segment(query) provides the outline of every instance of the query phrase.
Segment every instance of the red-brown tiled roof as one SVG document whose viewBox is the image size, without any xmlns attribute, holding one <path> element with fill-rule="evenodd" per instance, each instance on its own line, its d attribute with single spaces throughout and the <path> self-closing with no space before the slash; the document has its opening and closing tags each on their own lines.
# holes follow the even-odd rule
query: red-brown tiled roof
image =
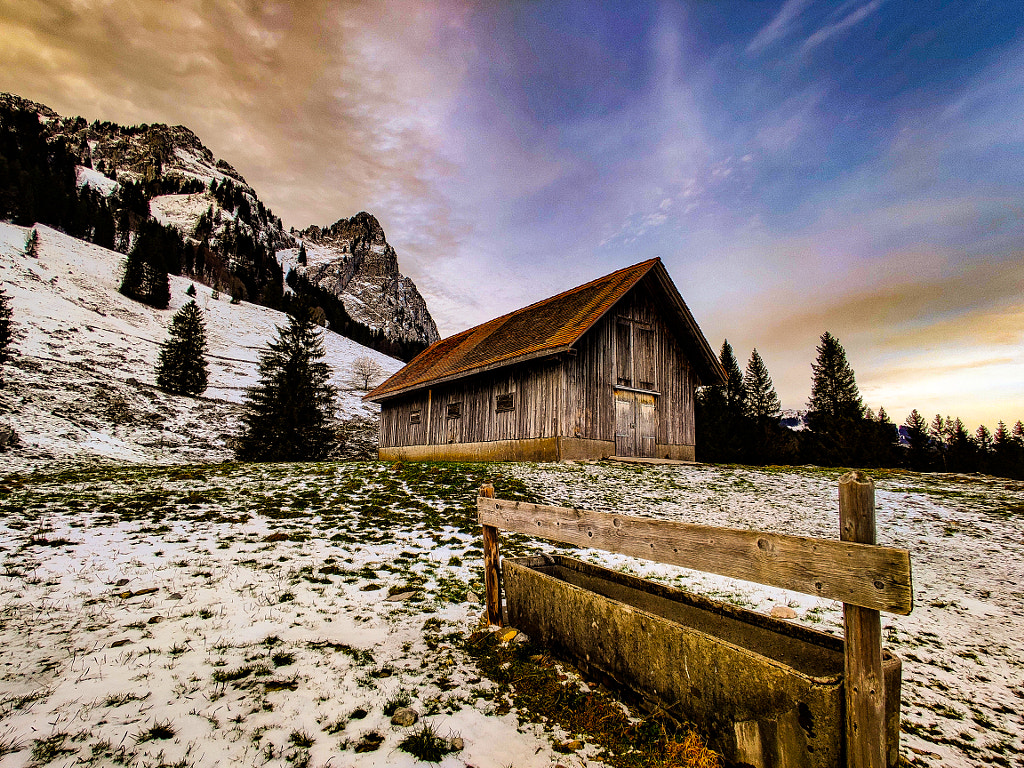
<svg viewBox="0 0 1024 768">
<path fill-rule="evenodd" d="M 379 400 L 401 392 L 538 357 L 567 350 L 630 290 L 653 270 L 664 273 L 660 282 L 667 282 L 686 316 L 686 325 L 693 328 L 716 367 L 718 363 L 671 282 L 659 259 L 655 258 L 620 270 L 591 282 L 487 322 L 435 343 L 365 397 L 370 400 Z"/>
</svg>

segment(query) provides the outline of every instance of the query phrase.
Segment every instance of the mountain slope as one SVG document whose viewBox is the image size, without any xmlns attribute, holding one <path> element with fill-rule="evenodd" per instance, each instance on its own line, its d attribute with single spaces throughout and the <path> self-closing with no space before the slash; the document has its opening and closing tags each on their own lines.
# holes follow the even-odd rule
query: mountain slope
<svg viewBox="0 0 1024 768">
<path fill-rule="evenodd" d="M 181 253 L 165 266 L 169 271 L 186 275 L 236 297 L 277 308 L 289 307 L 280 262 L 297 255 L 300 242 L 263 203 L 254 190 L 228 162 L 217 158 L 188 127 L 159 124 L 132 126 L 61 116 L 48 107 L 10 94 L 0 94 L 0 128 L 16 134 L 39 130 L 58 166 L 77 162 L 73 175 L 80 200 L 62 213 L 60 222 L 38 215 L 18 216 L 0 209 L 0 214 L 24 225 L 39 220 L 127 254 L 148 220 L 173 229 L 181 239 Z M 348 239 L 333 226 L 324 230 L 336 233 L 322 245 L 331 254 L 328 261 L 348 262 L 338 270 L 349 275 L 343 284 L 311 275 L 311 283 L 328 291 L 305 297 L 313 306 L 335 299 L 345 308 L 328 315 L 348 312 L 352 321 L 337 322 L 339 329 L 388 353 L 408 357 L 438 338 L 435 324 L 413 282 L 400 273 L 396 256 L 377 220 L 365 213 L 339 223 L 353 222 Z M 14 138 L 8 154 L 39 144 Z M 0 189 L 0 199 L 19 200 L 19 189 Z M 38 126 L 25 124 L 17 115 L 37 116 Z M 377 259 L 376 248 L 383 248 L 388 258 Z"/>
<path fill-rule="evenodd" d="M 171 277 L 171 306 L 166 310 L 156 310 L 125 298 L 116 289 L 125 256 L 39 225 L 38 259 L 22 252 L 29 228 L 0 223 L 0 282 L 11 300 L 18 336 L 15 359 L 0 371 L 7 384 L 0 391 L 0 433 L 12 427 L 19 441 L 5 453 L 3 461 L 88 456 L 151 462 L 212 461 L 231 458 L 230 441 L 240 426 L 239 409 L 246 387 L 257 382 L 259 352 L 287 321 L 283 313 L 247 302 L 232 305 L 226 296 L 214 298 L 209 288 L 199 288 L 196 300 L 202 310 L 207 330 L 210 385 L 203 398 L 169 396 L 154 387 L 157 355 L 174 311 L 187 301 L 190 279 Z M 366 424 L 375 441 L 376 410 L 364 402 L 351 383 L 353 360 L 366 356 L 376 361 L 387 376 L 402 366 L 401 362 L 328 331 L 323 337 L 334 384 L 339 388 L 338 419 Z"/>
</svg>

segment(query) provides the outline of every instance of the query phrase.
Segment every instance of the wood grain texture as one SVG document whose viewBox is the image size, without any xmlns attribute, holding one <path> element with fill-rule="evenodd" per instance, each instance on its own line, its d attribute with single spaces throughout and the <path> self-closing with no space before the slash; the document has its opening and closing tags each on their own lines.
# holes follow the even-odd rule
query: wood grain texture
<svg viewBox="0 0 1024 768">
<path fill-rule="evenodd" d="M 485 594 L 486 608 L 488 623 L 495 626 L 502 626 L 502 601 L 501 597 L 499 536 L 497 528 L 484 524 L 483 531 Z M 492 484 L 488 483 L 481 486 L 479 493 L 480 498 L 494 499 L 494 489 Z"/>
<path fill-rule="evenodd" d="M 884 768 L 886 761 L 885 696 L 879 611 L 847 603 L 844 607 L 846 727 L 847 765 L 851 768 Z M 851 472 L 842 476 L 839 481 L 840 528 L 842 541 L 871 545 L 876 541 L 874 482 L 861 472 Z"/>
<path fill-rule="evenodd" d="M 479 521 L 484 525 L 583 547 L 590 547 L 791 590 L 887 612 L 909 615 L 913 603 L 909 552 L 905 550 L 845 542 L 714 527 L 480 497 L 478 501 Z"/>
</svg>

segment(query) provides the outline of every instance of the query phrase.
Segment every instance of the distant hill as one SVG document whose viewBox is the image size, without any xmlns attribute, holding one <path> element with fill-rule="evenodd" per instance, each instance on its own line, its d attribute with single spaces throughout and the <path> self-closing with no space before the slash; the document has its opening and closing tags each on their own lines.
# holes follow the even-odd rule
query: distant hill
<svg viewBox="0 0 1024 768">
<path fill-rule="evenodd" d="M 194 279 L 236 298 L 287 311 L 298 303 L 320 308 L 333 330 L 395 357 L 407 360 L 438 338 L 436 327 L 414 283 L 399 272 L 397 256 L 376 219 L 365 212 L 322 229 L 315 227 L 300 233 L 288 232 L 232 164 L 217 158 L 188 127 L 159 124 L 131 126 L 61 116 L 48 107 L 10 94 L 0 94 L 0 218 L 25 226 L 41 222 L 98 245 L 125 253 L 152 241 L 159 244 L 149 249 L 154 269 Z M 298 269 L 290 287 L 284 283 L 287 271 L 296 266 L 300 247 L 316 254 L 316 270 Z"/>
</svg>

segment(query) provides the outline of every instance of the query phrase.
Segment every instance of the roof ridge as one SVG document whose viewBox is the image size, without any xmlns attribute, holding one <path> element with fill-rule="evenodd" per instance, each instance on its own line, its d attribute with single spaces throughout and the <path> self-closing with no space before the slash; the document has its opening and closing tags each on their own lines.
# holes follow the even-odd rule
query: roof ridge
<svg viewBox="0 0 1024 768">
<path fill-rule="evenodd" d="M 479 324 L 467 330 L 471 331 L 475 329 L 531 309 L 539 305 L 559 299 L 591 287 L 596 284 L 607 281 L 622 273 L 633 270 L 648 264 L 652 266 L 657 262 L 661 261 L 660 257 L 654 257 L 619 269 L 594 279 L 584 284 L 573 287 L 562 292 L 537 301 Z"/>
</svg>

